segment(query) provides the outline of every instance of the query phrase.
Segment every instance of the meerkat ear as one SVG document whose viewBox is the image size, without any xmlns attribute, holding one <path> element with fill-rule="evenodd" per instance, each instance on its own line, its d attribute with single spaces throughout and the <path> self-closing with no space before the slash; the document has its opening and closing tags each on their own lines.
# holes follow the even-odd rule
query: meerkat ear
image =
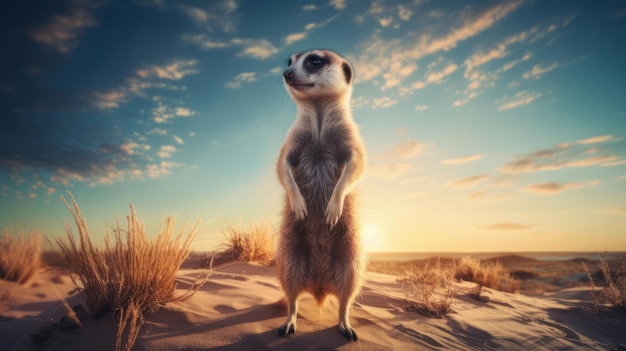
<svg viewBox="0 0 626 351">
<path fill-rule="evenodd" d="M 342 64 L 342 68 L 344 75 L 347 84 L 350 84 L 352 79 L 353 73 L 352 69 L 349 64 L 345 61 Z"/>
</svg>

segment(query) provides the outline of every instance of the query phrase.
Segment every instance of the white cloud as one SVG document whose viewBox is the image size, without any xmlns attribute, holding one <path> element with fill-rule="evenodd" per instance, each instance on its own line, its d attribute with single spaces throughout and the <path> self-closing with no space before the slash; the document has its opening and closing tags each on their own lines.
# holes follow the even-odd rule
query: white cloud
<svg viewBox="0 0 626 351">
<path fill-rule="evenodd" d="M 449 159 L 440 161 L 441 164 L 450 165 L 463 164 L 471 162 L 478 160 L 482 158 L 482 155 L 471 155 L 465 157 L 453 159 Z"/>
<path fill-rule="evenodd" d="M 499 111 L 511 109 L 529 104 L 542 96 L 540 93 L 524 91 L 517 93 L 514 97 L 504 102 L 495 102 L 501 104 L 498 108 Z"/>
<path fill-rule="evenodd" d="M 238 74 L 233 80 L 226 83 L 225 84 L 226 87 L 230 89 L 236 89 L 241 87 L 243 82 L 248 83 L 249 83 L 253 82 L 257 80 L 255 72 L 245 72 Z"/>
<path fill-rule="evenodd" d="M 387 96 L 385 96 L 380 98 L 376 98 L 372 100 L 372 108 L 388 108 L 396 104 L 398 101 L 397 99 L 393 99 Z"/>
<path fill-rule="evenodd" d="M 421 154 L 428 145 L 428 144 L 411 138 L 407 138 L 395 146 L 388 152 L 384 156 L 384 158 L 389 159 L 403 159 L 412 158 Z"/>
<path fill-rule="evenodd" d="M 367 168 L 368 173 L 375 177 L 385 179 L 395 179 L 415 171 L 415 167 L 408 163 L 390 163 L 392 164 L 377 165 L 373 165 Z"/>
<path fill-rule="evenodd" d="M 315 8 L 317 8 L 315 4 L 306 4 L 308 5 L 303 5 L 302 8 L 304 11 L 312 11 L 317 9 Z"/>
<path fill-rule="evenodd" d="M 156 123 L 160 124 L 169 122 L 173 119 L 177 117 L 188 117 L 196 115 L 196 112 L 188 108 L 182 107 L 171 108 L 168 106 L 159 102 L 158 107 L 152 110 L 153 118 Z"/>
<path fill-rule="evenodd" d="M 597 179 L 583 183 L 578 183 L 574 182 L 570 183 L 555 183 L 557 182 L 543 183 L 531 184 L 527 186 L 520 188 L 519 190 L 526 192 L 543 195 L 551 195 L 556 194 L 562 192 L 566 190 L 575 189 L 579 189 L 588 187 L 592 187 L 600 183 Z"/>
<path fill-rule="evenodd" d="M 173 153 L 177 150 L 175 146 L 169 145 L 163 145 L 159 150 L 157 154 L 160 158 L 170 158 Z"/>
<path fill-rule="evenodd" d="M 79 8 L 71 11 L 70 13 L 61 15 L 55 15 L 42 27 L 32 30 L 30 34 L 31 39 L 36 42 L 54 47 L 58 51 L 67 54 L 78 46 L 78 37 L 85 28 L 96 26 L 97 22 L 90 12 L 87 9 Z"/>
<path fill-rule="evenodd" d="M 125 102 L 126 94 L 121 91 L 112 91 L 105 93 L 94 93 L 96 99 L 95 104 L 98 108 L 103 109 L 110 109 L 119 107 L 120 103 Z"/>
<path fill-rule="evenodd" d="M 178 144 L 182 145 L 184 144 L 184 140 L 180 137 L 176 135 L 171 136 L 173 137 L 173 138 Z"/>
<path fill-rule="evenodd" d="M 530 71 L 525 72 L 522 76 L 525 79 L 538 79 L 543 75 L 559 67 L 559 63 L 558 62 L 554 62 L 549 65 L 547 65 L 543 66 L 538 64 L 534 66 L 533 67 Z"/>
<path fill-rule="evenodd" d="M 604 135 L 600 136 L 592 137 L 585 139 L 576 141 L 578 142 L 576 143 L 583 144 L 589 144 L 600 143 L 608 141 L 614 138 L 612 135 Z"/>
<path fill-rule="evenodd" d="M 429 106 L 427 105 L 417 105 L 415 108 L 415 110 L 419 111 L 423 111 L 427 110 Z"/>
<path fill-rule="evenodd" d="M 170 64 L 163 66 L 152 66 L 146 69 L 136 71 L 137 75 L 143 78 L 148 78 L 153 77 L 170 80 L 180 80 L 186 76 L 199 73 L 196 67 L 197 65 L 197 61 L 193 60 L 176 60 Z"/>
<path fill-rule="evenodd" d="M 284 38 L 285 43 L 288 45 L 292 44 L 292 43 L 305 39 L 308 33 L 302 32 L 298 33 L 295 33 L 291 34 Z"/>
<path fill-rule="evenodd" d="M 255 58 L 258 59 L 266 59 L 274 55 L 278 52 L 278 49 L 266 39 L 251 40 L 249 39 L 235 39 L 235 43 L 239 44 L 243 46 L 243 50 L 238 56 Z"/>
<path fill-rule="evenodd" d="M 346 6 L 345 0 L 330 0 L 330 3 L 335 9 L 340 10 L 344 9 Z"/>
<path fill-rule="evenodd" d="M 172 172 L 172 168 L 181 166 L 180 164 L 169 162 L 163 161 L 158 164 L 148 164 L 146 168 L 146 173 L 149 178 L 160 178 L 164 176 L 170 175 Z"/>
<path fill-rule="evenodd" d="M 209 20 L 209 16 L 207 12 L 199 8 L 194 7 L 182 4 L 177 4 L 178 8 L 186 15 L 191 18 L 195 22 L 200 24 L 205 23 Z"/>
<path fill-rule="evenodd" d="M 448 184 L 450 187 L 461 189 L 471 188 L 476 186 L 481 182 L 488 178 L 487 177 L 487 176 L 483 174 L 479 175 L 476 175 L 460 179 L 452 182 Z"/>
<path fill-rule="evenodd" d="M 373 37 L 368 40 L 362 45 L 360 54 L 356 57 L 351 59 L 358 72 L 362 72 L 357 78 L 357 82 L 368 81 L 383 75 L 385 82 L 383 89 L 401 85 L 404 80 L 417 68 L 416 61 L 423 57 L 442 51 L 447 51 L 457 46 L 457 44 L 472 37 L 489 28 L 519 7 L 523 3 L 520 1 L 513 1 L 496 5 L 474 17 L 461 17 L 459 21 L 461 25 L 456 27 L 452 24 L 452 29 L 442 36 L 436 37 L 428 33 L 408 32 L 404 38 L 389 39 L 380 37 L 380 33 L 376 32 Z M 398 67 L 413 67 L 403 74 L 396 74 Z"/>
</svg>

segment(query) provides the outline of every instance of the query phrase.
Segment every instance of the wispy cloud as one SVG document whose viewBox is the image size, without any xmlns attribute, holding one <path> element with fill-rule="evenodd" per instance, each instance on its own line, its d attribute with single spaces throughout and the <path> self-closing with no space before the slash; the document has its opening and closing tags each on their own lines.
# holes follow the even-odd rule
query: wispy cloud
<svg viewBox="0 0 626 351">
<path fill-rule="evenodd" d="M 481 174 L 480 175 L 476 175 L 460 179 L 452 182 L 448 184 L 449 186 L 454 188 L 461 189 L 471 188 L 476 186 L 481 182 L 487 179 L 487 175 Z"/>
<path fill-rule="evenodd" d="M 577 143 L 585 145 L 590 144 L 601 143 L 609 141 L 613 139 L 614 139 L 613 135 L 601 135 L 603 136 L 598 136 L 580 140 L 577 141 Z"/>
<path fill-rule="evenodd" d="M 519 190 L 526 192 L 543 195 L 551 195 L 559 193 L 567 190 L 584 188 L 591 187 L 595 186 L 600 183 L 597 179 L 583 183 L 574 182 L 566 183 L 558 183 L 554 182 L 544 183 L 531 184 L 521 188 Z"/>
<path fill-rule="evenodd" d="M 388 108 L 396 104 L 398 101 L 397 99 L 393 99 L 387 96 L 383 96 L 385 97 L 376 98 L 372 100 L 372 107 L 375 108 Z"/>
<path fill-rule="evenodd" d="M 393 163 L 387 164 L 371 165 L 368 169 L 368 173 L 378 178 L 387 179 L 395 179 L 413 172 L 417 169 L 409 163 L 402 162 L 400 163 Z"/>
<path fill-rule="evenodd" d="M 618 208 L 604 209 L 600 211 L 602 212 L 620 215 L 626 215 L 626 207 L 621 207 L 623 208 Z"/>
<path fill-rule="evenodd" d="M 575 148 L 573 143 L 564 143 L 551 148 L 533 152 L 520 156 L 514 161 L 510 162 L 499 168 L 500 172 L 513 174 L 563 169 L 564 168 L 574 168 L 589 167 L 616 160 L 616 156 L 608 154 L 587 157 L 587 148 Z"/>
<path fill-rule="evenodd" d="M 391 159 L 405 159 L 414 157 L 422 154 L 425 149 L 428 145 L 427 143 L 416 140 L 411 138 L 407 138 L 399 143 L 395 146 L 388 152 L 384 156 L 384 158 Z"/>
<path fill-rule="evenodd" d="M 501 193 L 496 193 L 486 190 L 481 190 L 472 193 L 468 196 L 470 200 L 500 200 L 505 199 L 510 197 L 509 195 Z"/>
<path fill-rule="evenodd" d="M 520 1 L 513 1 L 505 3 L 498 4 L 476 15 L 460 16 L 460 25 L 454 26 L 445 34 L 435 37 L 431 34 L 425 33 L 408 32 L 405 37 L 391 40 L 380 37 L 379 33 L 376 33 L 362 45 L 359 55 L 352 59 L 359 72 L 366 72 L 358 77 L 356 81 L 368 81 L 382 76 L 384 80 L 382 87 L 387 88 L 398 86 L 417 69 L 415 62 L 421 58 L 438 52 L 451 50 L 461 42 L 468 39 L 489 28 L 519 7 L 523 3 Z M 398 67 L 409 67 L 404 72 L 398 73 Z M 370 13 L 374 10 L 370 9 Z"/>
<path fill-rule="evenodd" d="M 233 80 L 226 83 L 225 86 L 230 89 L 236 89 L 241 87 L 243 83 L 249 83 L 253 82 L 257 80 L 255 72 L 243 72 L 239 74 L 233 79 Z"/>
<path fill-rule="evenodd" d="M 44 26 L 31 30 L 30 36 L 33 41 L 50 46 L 62 53 L 67 54 L 78 46 L 79 37 L 86 28 L 96 26 L 97 22 L 91 13 L 88 8 L 79 7 L 71 10 L 66 14 L 52 16 Z"/>
<path fill-rule="evenodd" d="M 211 32 L 217 30 L 227 33 L 234 33 L 237 29 L 238 16 L 237 11 L 238 6 L 236 1 L 232 0 L 224 0 L 222 1 L 213 1 L 203 8 L 177 3 L 175 5 L 180 11 L 199 25 L 206 28 L 207 31 Z"/>
<path fill-rule="evenodd" d="M 344 9 L 346 7 L 346 3 L 345 0 L 330 0 L 330 3 L 335 9 L 340 10 Z"/>
<path fill-rule="evenodd" d="M 177 151 L 176 147 L 172 145 L 163 145 L 159 150 L 157 154 L 160 158 L 170 158 L 173 153 Z"/>
<path fill-rule="evenodd" d="M 182 38 L 184 42 L 194 45 L 202 49 L 207 50 L 221 49 L 233 47 L 238 47 L 242 50 L 236 55 L 240 57 L 246 57 L 263 60 L 273 56 L 279 51 L 277 47 L 272 44 L 269 40 L 265 39 L 234 38 L 227 41 L 222 41 L 214 39 L 204 34 L 198 34 L 194 35 L 190 34 L 185 34 Z"/>
<path fill-rule="evenodd" d="M 552 62 L 554 63 L 542 65 L 538 64 L 534 66 L 533 67 L 530 71 L 525 72 L 522 76 L 525 79 L 538 79 L 543 75 L 549 72 L 558 68 L 560 63 L 556 62 Z"/>
<path fill-rule="evenodd" d="M 453 159 L 449 159 L 440 161 L 441 164 L 450 165 L 463 164 L 478 160 L 482 158 L 482 155 L 476 155 L 478 154 L 474 155 L 471 155 L 464 157 Z"/>
<path fill-rule="evenodd" d="M 524 224 L 509 222 L 503 222 L 501 223 L 495 223 L 483 226 L 484 229 L 491 230 L 523 230 L 527 229 L 532 228 L 532 226 Z"/>
<path fill-rule="evenodd" d="M 302 40 L 306 38 L 307 34 L 306 32 L 297 32 L 299 33 L 294 33 L 289 35 L 284 38 L 284 42 L 288 45 L 289 45 L 295 42 Z"/>
<path fill-rule="evenodd" d="M 533 92 L 523 91 L 517 93 L 513 98 L 503 99 L 505 101 L 497 101 L 496 104 L 499 104 L 498 111 L 508 110 L 511 109 L 530 104 L 537 99 L 541 97 L 541 93 Z"/>
<path fill-rule="evenodd" d="M 158 103 L 158 107 L 152 110 L 153 119 L 157 124 L 169 123 L 173 119 L 177 117 L 188 117 L 196 115 L 196 112 L 188 108 L 182 107 L 178 107 L 172 108 L 162 103 Z"/>
<path fill-rule="evenodd" d="M 143 78 L 149 78 L 153 77 L 170 80 L 180 80 L 186 76 L 198 73 L 196 60 L 176 60 L 170 64 L 163 66 L 154 66 L 136 71 L 137 75 Z"/>
</svg>

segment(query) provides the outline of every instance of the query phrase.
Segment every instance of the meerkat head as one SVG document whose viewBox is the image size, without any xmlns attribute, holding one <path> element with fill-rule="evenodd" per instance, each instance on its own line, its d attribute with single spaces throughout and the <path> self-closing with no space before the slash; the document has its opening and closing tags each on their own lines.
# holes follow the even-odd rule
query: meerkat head
<svg viewBox="0 0 626 351">
<path fill-rule="evenodd" d="M 350 97 L 352 87 L 353 75 L 353 71 L 348 61 L 339 55 L 329 50 L 314 50 L 291 55 L 288 61 L 288 67 L 283 73 L 284 84 L 288 92 L 294 100 L 299 101 L 314 100 L 322 98 L 337 98 L 343 96 Z"/>
</svg>

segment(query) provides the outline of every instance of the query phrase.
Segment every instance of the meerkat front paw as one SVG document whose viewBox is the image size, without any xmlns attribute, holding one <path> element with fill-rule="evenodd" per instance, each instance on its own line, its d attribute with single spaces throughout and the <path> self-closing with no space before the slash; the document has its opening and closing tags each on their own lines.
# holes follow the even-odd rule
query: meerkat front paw
<svg viewBox="0 0 626 351">
<path fill-rule="evenodd" d="M 333 193 L 325 211 L 326 222 L 331 228 L 335 226 L 339 219 L 342 213 L 343 209 L 343 202 L 344 200 L 342 196 L 338 196 Z"/>
<path fill-rule="evenodd" d="M 308 212 L 307 211 L 307 206 L 305 200 L 301 194 L 300 192 L 297 192 L 294 197 L 290 197 L 290 201 L 291 209 L 295 216 L 297 220 L 303 220 L 306 216 Z"/>
</svg>

